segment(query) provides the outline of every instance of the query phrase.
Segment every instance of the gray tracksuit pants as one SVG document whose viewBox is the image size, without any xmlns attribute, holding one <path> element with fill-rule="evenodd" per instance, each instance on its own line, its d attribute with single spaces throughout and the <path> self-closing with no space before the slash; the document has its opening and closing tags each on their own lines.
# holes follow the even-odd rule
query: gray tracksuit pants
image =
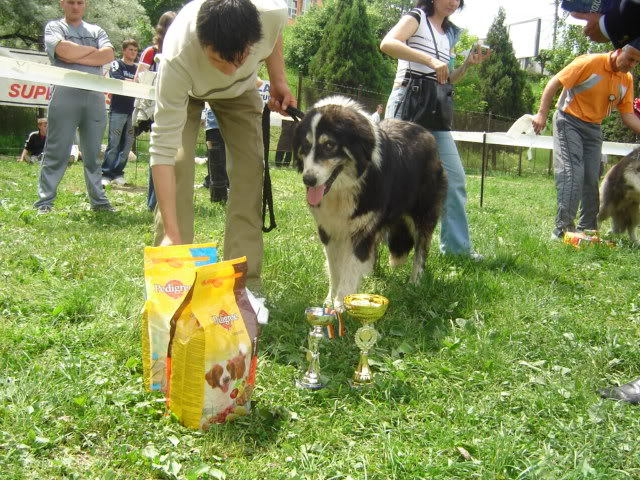
<svg viewBox="0 0 640 480">
<path fill-rule="evenodd" d="M 578 226 L 580 230 L 598 228 L 596 219 L 599 207 L 599 194 L 598 187 L 602 145 L 602 133 L 600 124 L 585 122 L 569 114 L 557 110 L 553 117 L 554 135 L 554 153 L 553 157 L 555 180 L 557 192 L 557 214 L 555 222 L 556 233 L 576 230 L 574 220 L 580 204 L 580 214 Z"/>
<path fill-rule="evenodd" d="M 82 154 L 85 182 L 90 202 L 92 207 L 110 205 L 101 184 L 102 169 L 98 157 L 106 123 L 105 98 L 103 93 L 79 89 L 56 86 L 53 91 L 48 112 L 48 131 L 40 173 L 38 187 L 39 200 L 35 203 L 36 207 L 52 206 L 56 196 L 57 188 L 67 168 L 71 149 L 75 139 L 76 129 L 79 129 L 80 147 Z"/>
</svg>

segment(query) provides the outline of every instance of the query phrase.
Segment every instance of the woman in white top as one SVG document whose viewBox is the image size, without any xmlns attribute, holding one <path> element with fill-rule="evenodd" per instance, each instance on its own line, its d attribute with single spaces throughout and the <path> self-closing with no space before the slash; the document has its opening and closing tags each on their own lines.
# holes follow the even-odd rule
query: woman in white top
<svg viewBox="0 0 640 480">
<path fill-rule="evenodd" d="M 464 5 L 464 0 L 417 0 L 416 7 L 402 17 L 394 27 L 390 30 L 382 41 L 380 47 L 383 52 L 398 59 L 398 68 L 392 91 L 388 100 L 385 118 L 399 117 L 398 106 L 404 97 L 410 76 L 431 77 L 441 84 L 454 83 L 462 77 L 470 65 L 479 64 L 489 56 L 488 48 L 483 52 L 480 46 L 476 46 L 459 68 L 453 70 L 454 47 L 459 38 L 461 30 L 452 23 L 448 17 Z M 453 137 L 449 131 L 431 131 L 437 142 L 439 154 L 448 178 L 447 196 L 441 222 L 440 249 L 443 253 L 468 255 L 477 261 L 483 257 L 472 250 L 465 207 L 466 201 L 465 173 Z"/>
</svg>

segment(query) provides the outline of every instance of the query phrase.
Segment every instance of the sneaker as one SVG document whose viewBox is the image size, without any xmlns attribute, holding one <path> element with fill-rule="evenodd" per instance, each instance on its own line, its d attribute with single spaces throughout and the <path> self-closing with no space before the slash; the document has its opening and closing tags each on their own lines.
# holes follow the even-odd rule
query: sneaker
<svg viewBox="0 0 640 480">
<path fill-rule="evenodd" d="M 42 215 L 50 213 L 53 209 L 53 206 L 51 205 L 42 205 L 37 207 L 36 206 L 37 214 L 38 215 Z"/>
<path fill-rule="evenodd" d="M 469 258 L 473 261 L 476 262 L 480 262 L 485 260 L 485 256 L 476 252 L 472 252 L 469 254 Z"/>
<path fill-rule="evenodd" d="M 108 202 L 107 204 L 91 205 L 91 210 L 95 212 L 116 212 L 115 208 L 110 204 Z"/>
<path fill-rule="evenodd" d="M 101 184 L 104 188 L 105 187 L 111 183 L 111 179 L 110 179 L 107 177 L 103 176 L 101 180 Z"/>
<path fill-rule="evenodd" d="M 565 233 L 564 231 L 557 228 L 553 230 L 551 234 L 551 240 L 562 241 Z"/>
<path fill-rule="evenodd" d="M 117 185 L 122 186 L 126 184 L 125 178 L 122 176 L 117 176 L 119 177 L 115 177 L 111 182 L 113 184 Z"/>
</svg>

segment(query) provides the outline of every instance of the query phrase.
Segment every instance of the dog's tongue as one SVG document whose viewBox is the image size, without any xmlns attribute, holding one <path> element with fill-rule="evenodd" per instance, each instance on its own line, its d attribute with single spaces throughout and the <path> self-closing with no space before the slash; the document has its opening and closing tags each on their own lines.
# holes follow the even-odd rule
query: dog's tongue
<svg viewBox="0 0 640 480">
<path fill-rule="evenodd" d="M 309 205 L 313 206 L 317 206 L 319 204 L 323 197 L 325 189 L 325 184 L 319 186 L 313 187 L 309 187 L 307 190 L 307 198 Z"/>
</svg>

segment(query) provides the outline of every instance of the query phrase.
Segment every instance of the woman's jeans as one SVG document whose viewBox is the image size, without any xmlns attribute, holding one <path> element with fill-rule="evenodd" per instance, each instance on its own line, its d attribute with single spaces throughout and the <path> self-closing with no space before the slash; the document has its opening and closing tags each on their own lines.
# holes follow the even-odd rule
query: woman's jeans
<svg viewBox="0 0 640 480">
<path fill-rule="evenodd" d="M 448 188 L 441 220 L 440 245 L 441 252 L 447 254 L 471 254 L 471 248 L 468 224 L 465 208 L 467 197 L 466 192 L 465 173 L 455 142 L 449 131 L 431 131 L 436 140 L 439 156 L 447 175 L 448 183 Z M 385 118 L 396 118 L 396 111 L 406 92 L 406 87 L 397 87 L 392 90 L 387 103 Z"/>
</svg>

